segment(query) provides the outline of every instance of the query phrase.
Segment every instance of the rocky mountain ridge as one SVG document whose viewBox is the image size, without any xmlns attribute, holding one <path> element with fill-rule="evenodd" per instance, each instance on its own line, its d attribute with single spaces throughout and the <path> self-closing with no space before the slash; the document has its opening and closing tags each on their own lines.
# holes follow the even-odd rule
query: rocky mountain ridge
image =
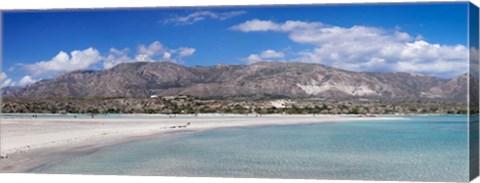
<svg viewBox="0 0 480 183">
<path fill-rule="evenodd" d="M 378 99 L 436 99 L 462 101 L 466 101 L 468 85 L 467 73 L 451 79 L 444 79 L 416 74 L 399 72 L 390 73 L 353 72 L 318 64 L 308 63 L 262 62 L 249 65 L 225 65 L 188 67 L 166 62 L 136 62 L 120 64 L 110 69 L 101 71 L 75 71 L 61 75 L 52 80 L 43 80 L 26 87 L 8 93 L 6 97 L 32 97 L 36 98 L 59 97 L 147 97 L 151 95 L 168 96 L 185 95 L 197 97 L 222 98 L 242 97 L 253 98 L 318 98 L 341 99 L 363 98 Z"/>
</svg>

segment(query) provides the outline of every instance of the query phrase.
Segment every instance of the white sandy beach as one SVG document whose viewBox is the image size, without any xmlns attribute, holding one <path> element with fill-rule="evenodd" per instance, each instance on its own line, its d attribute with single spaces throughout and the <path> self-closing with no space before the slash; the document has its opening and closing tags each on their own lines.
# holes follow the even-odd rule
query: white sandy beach
<svg viewBox="0 0 480 183">
<path fill-rule="evenodd" d="M 53 153 L 63 151 L 77 147 L 94 146 L 104 146 L 119 141 L 155 135 L 165 135 L 179 132 L 205 130 L 217 128 L 234 127 L 245 127 L 261 125 L 281 125 L 304 124 L 331 122 L 360 121 L 385 120 L 393 119 L 393 117 L 372 117 L 337 116 L 323 115 L 319 116 L 305 115 L 265 115 L 261 117 L 238 115 L 221 116 L 223 115 L 178 116 L 170 119 L 167 115 L 156 118 L 147 118 L 109 118 L 77 119 L 33 118 L 1 119 L 0 125 L 1 133 L 1 155 L 8 158 L 2 160 L 1 171 L 5 171 L 6 169 L 17 170 L 13 165 L 27 167 L 29 161 L 34 161 L 35 157 L 31 157 L 41 151 L 47 157 L 48 152 Z M 22 161 L 23 165 L 16 163 L 16 161 Z M 188 122 L 191 125 L 184 127 Z"/>
</svg>

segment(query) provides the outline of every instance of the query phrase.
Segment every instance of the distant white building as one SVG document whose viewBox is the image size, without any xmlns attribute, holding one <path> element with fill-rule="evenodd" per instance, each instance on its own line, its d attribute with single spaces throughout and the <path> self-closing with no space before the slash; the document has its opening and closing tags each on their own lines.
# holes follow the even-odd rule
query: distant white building
<svg viewBox="0 0 480 183">
<path fill-rule="evenodd" d="M 156 95 L 151 95 L 150 98 L 153 99 L 158 98 L 158 96 Z"/>
<path fill-rule="evenodd" d="M 271 101 L 271 105 L 276 108 L 284 108 L 288 105 L 287 104 L 289 101 L 281 99 L 282 100 L 277 100 Z"/>
</svg>

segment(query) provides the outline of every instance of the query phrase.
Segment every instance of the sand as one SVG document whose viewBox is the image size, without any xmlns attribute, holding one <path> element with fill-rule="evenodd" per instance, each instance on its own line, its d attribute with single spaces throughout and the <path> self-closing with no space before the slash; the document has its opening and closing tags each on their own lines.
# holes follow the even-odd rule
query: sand
<svg viewBox="0 0 480 183">
<path fill-rule="evenodd" d="M 311 115 L 264 115 L 260 117 L 253 115 L 220 115 L 178 116 L 174 118 L 170 118 L 166 115 L 158 115 L 154 118 L 143 118 L 139 117 L 119 118 L 103 118 L 83 119 L 63 118 L 59 119 L 51 118 L 36 118 L 1 119 L 0 126 L 1 134 L 1 156 L 5 158 L 0 160 L 0 172 L 28 172 L 28 170 L 56 158 L 76 155 L 93 151 L 95 148 L 147 138 L 151 138 L 212 129 L 218 128 L 235 127 L 245 127 L 269 125 L 283 125 L 306 124 L 333 122 L 385 120 L 393 119 L 393 117 L 366 117 L 319 115 L 315 116 Z"/>
</svg>

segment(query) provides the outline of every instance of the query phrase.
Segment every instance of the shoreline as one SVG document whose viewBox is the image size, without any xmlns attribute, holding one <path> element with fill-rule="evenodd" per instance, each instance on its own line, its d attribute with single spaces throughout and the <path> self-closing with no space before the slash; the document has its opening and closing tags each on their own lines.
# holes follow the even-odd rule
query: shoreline
<svg viewBox="0 0 480 183">
<path fill-rule="evenodd" d="M 75 145 L 66 146 L 60 147 L 54 147 L 38 149 L 33 150 L 23 154 L 19 154 L 12 159 L 7 159 L 5 162 L 5 166 L 0 164 L 0 173 L 30 173 L 34 170 L 43 166 L 47 165 L 51 162 L 72 157 L 90 154 L 95 152 L 100 149 L 107 147 L 125 144 L 128 143 L 157 138 L 172 137 L 170 136 L 181 135 L 190 133 L 201 132 L 199 131 L 183 130 L 185 131 L 168 132 L 155 134 L 151 134 L 142 136 L 134 136 L 126 138 L 120 139 L 111 139 L 97 144 L 89 143 L 82 143 Z M 35 160 L 30 158 L 35 155 Z"/>
<path fill-rule="evenodd" d="M 0 160 L 0 172 L 27 172 L 57 159 L 75 156 L 93 152 L 98 149 L 109 146 L 147 139 L 160 138 L 183 134 L 223 128 L 270 126 L 283 125 L 292 125 L 313 124 L 335 122 L 354 122 L 384 120 L 399 120 L 406 119 L 400 116 L 390 117 L 365 117 L 334 115 L 321 115 L 313 117 L 312 115 L 281 115 L 257 117 L 253 116 L 222 116 L 184 116 L 173 118 L 120 118 L 95 118 L 91 119 L 51 118 L 3 118 L 0 123 L 1 127 L 1 155 L 9 157 Z"/>
</svg>

